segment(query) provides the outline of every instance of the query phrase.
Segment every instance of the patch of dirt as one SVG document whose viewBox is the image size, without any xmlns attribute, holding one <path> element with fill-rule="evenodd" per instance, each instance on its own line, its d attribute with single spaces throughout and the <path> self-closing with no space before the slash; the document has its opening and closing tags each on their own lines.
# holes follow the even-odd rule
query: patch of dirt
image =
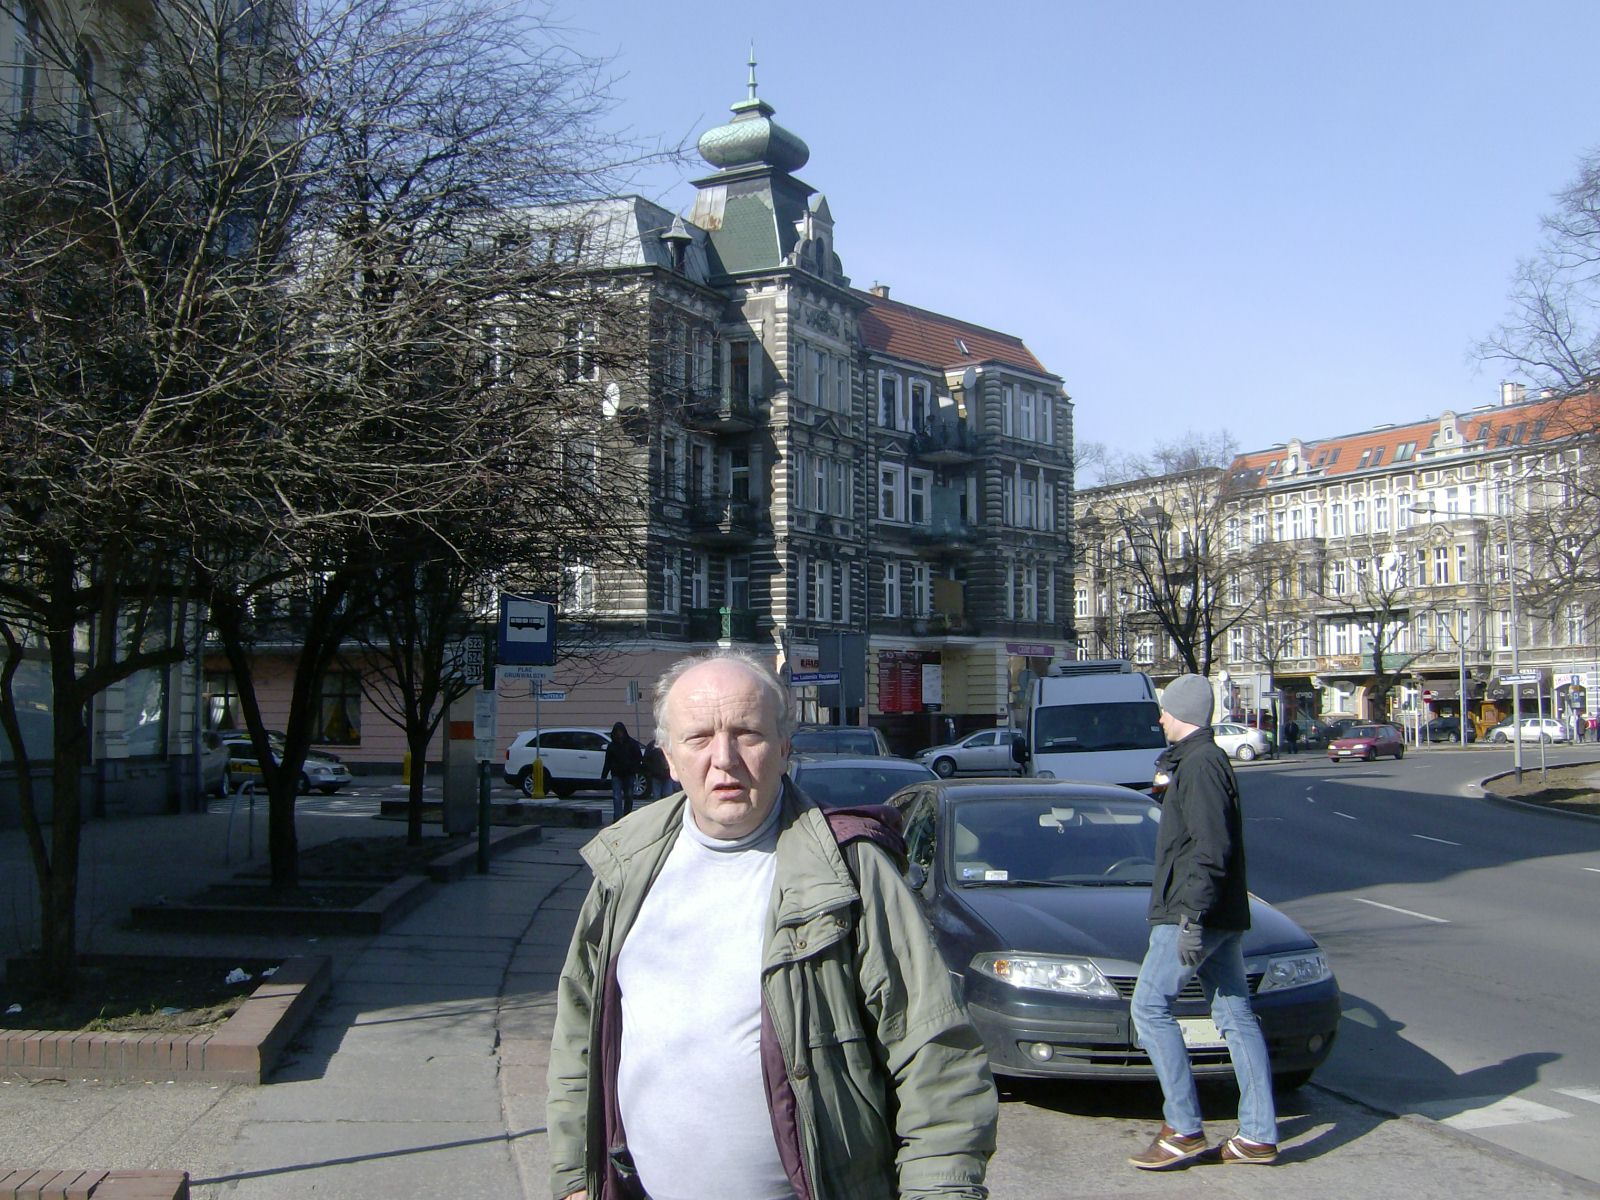
<svg viewBox="0 0 1600 1200">
<path fill-rule="evenodd" d="M 302 883 L 327 880 L 375 880 L 392 881 L 404 875 L 425 873 L 427 865 L 437 857 L 467 844 L 471 838 L 467 833 L 445 836 L 425 836 L 420 844 L 411 846 L 403 835 L 350 836 L 301 849 L 299 864 Z M 260 876 L 264 871 L 257 869 L 249 873 L 250 877 Z"/>
<path fill-rule="evenodd" d="M 1486 784 L 1486 789 L 1494 794 L 1562 810 L 1600 815 L 1600 766 L 1593 763 L 1548 767 L 1547 778 L 1542 776 L 1536 761 L 1530 766 L 1525 757 L 1522 784 L 1518 785 L 1514 775 L 1509 774 Z"/>
<path fill-rule="evenodd" d="M 279 963 L 269 959 L 167 958 L 120 956 L 97 956 L 80 959 L 78 987 L 67 999 L 52 999 L 37 984 L 27 960 L 11 960 L 0 988 L 0 1028 L 126 1032 L 207 1032 L 223 1024 Z M 249 977 L 228 982 L 236 969 Z"/>
</svg>

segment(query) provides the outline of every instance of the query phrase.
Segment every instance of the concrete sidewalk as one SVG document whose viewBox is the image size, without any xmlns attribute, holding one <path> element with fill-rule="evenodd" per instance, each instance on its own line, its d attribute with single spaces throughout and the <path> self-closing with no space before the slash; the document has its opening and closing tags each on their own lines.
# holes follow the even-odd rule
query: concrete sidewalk
<svg viewBox="0 0 1600 1200">
<path fill-rule="evenodd" d="M 593 831 L 547 828 L 545 839 L 495 858 L 490 873 L 435 888 L 425 904 L 389 932 L 370 938 L 270 945 L 271 938 L 206 939 L 132 933 L 117 926 L 110 904 L 193 890 L 197 868 L 162 876 L 174 838 L 215 840 L 214 815 L 103 823 L 89 840 L 96 894 L 108 910 L 91 924 L 95 950 L 256 954 L 311 950 L 334 957 L 334 986 L 295 1049 L 267 1086 L 0 1081 L 0 1164 L 51 1167 L 162 1167 L 188 1170 L 204 1200 L 324 1196 L 355 1200 L 467 1195 L 509 1200 L 547 1200 L 543 1086 L 555 980 L 588 878 L 576 852 Z M 1384 1117 L 1312 1087 L 1284 1103 L 1284 1162 L 1263 1172 L 1211 1165 L 1155 1177 L 1127 1167 L 1125 1155 L 1143 1147 L 1159 1120 L 1150 1089 L 1033 1088 L 1006 1095 L 991 1183 L 996 1198 L 1145 1197 L 1407 1196 L 1407 1200 L 1448 1200 L 1506 1194 L 1540 1198 L 1600 1195 L 1420 1119 Z M 306 813 L 307 839 L 369 831 L 391 823 L 357 820 L 350 814 Z M 0 869 L 20 867 L 15 834 L 0 834 Z"/>
</svg>

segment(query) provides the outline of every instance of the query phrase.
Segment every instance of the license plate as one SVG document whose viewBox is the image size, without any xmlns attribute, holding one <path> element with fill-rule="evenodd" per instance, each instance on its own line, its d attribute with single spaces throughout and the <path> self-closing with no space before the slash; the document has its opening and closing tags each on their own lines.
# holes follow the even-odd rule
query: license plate
<svg viewBox="0 0 1600 1200">
<path fill-rule="evenodd" d="M 1190 1049 L 1216 1049 L 1225 1047 L 1226 1042 L 1219 1029 L 1210 1018 L 1178 1018 L 1178 1024 L 1186 1047 Z"/>
</svg>

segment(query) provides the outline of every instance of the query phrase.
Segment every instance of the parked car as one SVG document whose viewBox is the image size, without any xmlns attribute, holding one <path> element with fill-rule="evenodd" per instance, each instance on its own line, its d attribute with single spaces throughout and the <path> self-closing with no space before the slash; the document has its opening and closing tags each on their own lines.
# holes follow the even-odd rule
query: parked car
<svg viewBox="0 0 1600 1200">
<path fill-rule="evenodd" d="M 1214 740 L 1224 752 L 1244 762 L 1251 761 L 1258 757 L 1269 756 L 1273 753 L 1271 736 L 1259 729 L 1251 728 L 1231 722 L 1220 722 L 1212 725 Z"/>
<path fill-rule="evenodd" d="M 993 1071 L 1008 1076 L 1152 1078 L 1154 1072 L 1131 1027 L 1130 1001 L 1149 935 L 1147 919 L 1161 809 L 1146 796 L 1119 786 L 1044 779 L 940 781 L 917 785 L 897 796 L 910 852 L 909 879 L 951 973 L 960 979 L 969 1012 L 984 1041 Z M 1275 1076 L 1284 1087 L 1304 1084 L 1331 1051 L 1340 1018 L 1339 990 L 1323 950 L 1296 922 L 1251 896 L 1251 925 L 1242 942 L 1253 1003 L 1265 1035 Z M 1231 1063 L 1197 978 L 1182 993 L 1176 1010 L 1198 1076 L 1232 1077 Z"/>
<path fill-rule="evenodd" d="M 1311 717 L 1298 717 L 1296 721 L 1299 731 L 1299 745 L 1305 747 L 1325 746 L 1339 735 L 1331 725 L 1319 719 Z"/>
<path fill-rule="evenodd" d="M 1514 736 L 1525 742 L 1565 742 L 1569 740 L 1568 732 L 1564 724 L 1556 719 L 1544 717 L 1524 717 L 1521 722 L 1519 735 L 1514 729 L 1515 722 L 1509 720 L 1495 726 L 1488 736 L 1489 742 L 1508 743 Z"/>
<path fill-rule="evenodd" d="M 314 789 L 330 795 L 354 781 L 349 769 L 334 753 L 313 749 L 307 751 L 298 783 L 298 793 L 305 794 Z M 228 752 L 226 771 L 226 785 L 229 791 L 236 791 L 247 781 L 261 781 L 261 772 L 255 749 L 247 730 L 222 731 L 220 737 Z M 276 761 L 280 756 L 285 737 L 280 731 L 268 731 L 267 736 Z"/>
<path fill-rule="evenodd" d="M 884 803 L 904 787 L 938 778 L 926 765 L 907 759 L 893 756 L 830 756 L 795 756 L 791 758 L 788 773 L 791 780 L 809 797 L 823 807 L 845 807 Z"/>
<path fill-rule="evenodd" d="M 221 733 L 214 730 L 204 730 L 200 735 L 199 757 L 202 792 L 206 794 L 225 795 L 228 789 L 228 767 L 231 755 Z"/>
<path fill-rule="evenodd" d="M 1362 718 L 1353 716 L 1339 716 L 1327 719 L 1326 725 L 1333 735 L 1329 740 L 1334 740 L 1345 735 L 1346 731 L 1355 726 L 1371 723 Z"/>
<path fill-rule="evenodd" d="M 503 775 L 506 782 L 520 789 L 525 796 L 533 796 L 532 762 L 537 755 L 543 765 L 546 791 L 564 799 L 580 791 L 610 791 L 610 780 L 601 778 L 606 752 L 611 740 L 609 730 L 584 727 L 559 727 L 522 731 L 515 735 L 506 752 Z M 649 778 L 642 770 L 632 780 L 631 791 L 635 800 L 649 795 Z"/>
<path fill-rule="evenodd" d="M 919 762 L 926 763 L 939 777 L 948 778 L 958 775 L 1004 776 L 1021 774 L 1023 770 L 1014 748 L 1023 736 L 1022 731 L 1009 728 L 995 728 L 979 731 L 952 743 L 934 746 L 918 751 L 913 757 Z"/>
<path fill-rule="evenodd" d="M 800 725 L 790 739 L 793 752 L 815 755 L 819 754 L 885 756 L 892 753 L 881 731 L 873 727 L 838 725 Z"/>
<path fill-rule="evenodd" d="M 1459 717 L 1436 717 L 1422 726 L 1421 733 L 1423 740 L 1430 742 L 1460 743 L 1461 739 L 1461 722 Z M 1466 730 L 1466 741 L 1470 744 L 1476 741 L 1476 733 L 1469 719 Z"/>
<path fill-rule="evenodd" d="M 1382 755 L 1391 755 L 1398 760 L 1403 758 L 1405 750 L 1404 740 L 1399 730 L 1392 726 L 1384 724 L 1354 724 L 1345 729 L 1342 734 L 1328 745 L 1328 753 L 1331 761 L 1336 763 L 1349 758 L 1356 758 L 1370 761 Z"/>
</svg>

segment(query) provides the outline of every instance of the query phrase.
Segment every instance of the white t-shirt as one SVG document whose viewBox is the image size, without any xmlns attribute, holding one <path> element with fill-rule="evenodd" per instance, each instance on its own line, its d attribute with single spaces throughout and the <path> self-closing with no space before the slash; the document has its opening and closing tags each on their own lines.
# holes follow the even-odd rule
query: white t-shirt
<svg viewBox="0 0 1600 1200">
<path fill-rule="evenodd" d="M 624 942 L 618 961 L 623 1020 L 617 1098 L 628 1145 L 646 1192 L 656 1200 L 794 1200 L 774 1139 L 760 1057 L 762 941 L 776 876 L 777 805 L 759 830 L 735 842 L 716 840 L 699 831 L 686 804 L 683 827 Z"/>
</svg>

